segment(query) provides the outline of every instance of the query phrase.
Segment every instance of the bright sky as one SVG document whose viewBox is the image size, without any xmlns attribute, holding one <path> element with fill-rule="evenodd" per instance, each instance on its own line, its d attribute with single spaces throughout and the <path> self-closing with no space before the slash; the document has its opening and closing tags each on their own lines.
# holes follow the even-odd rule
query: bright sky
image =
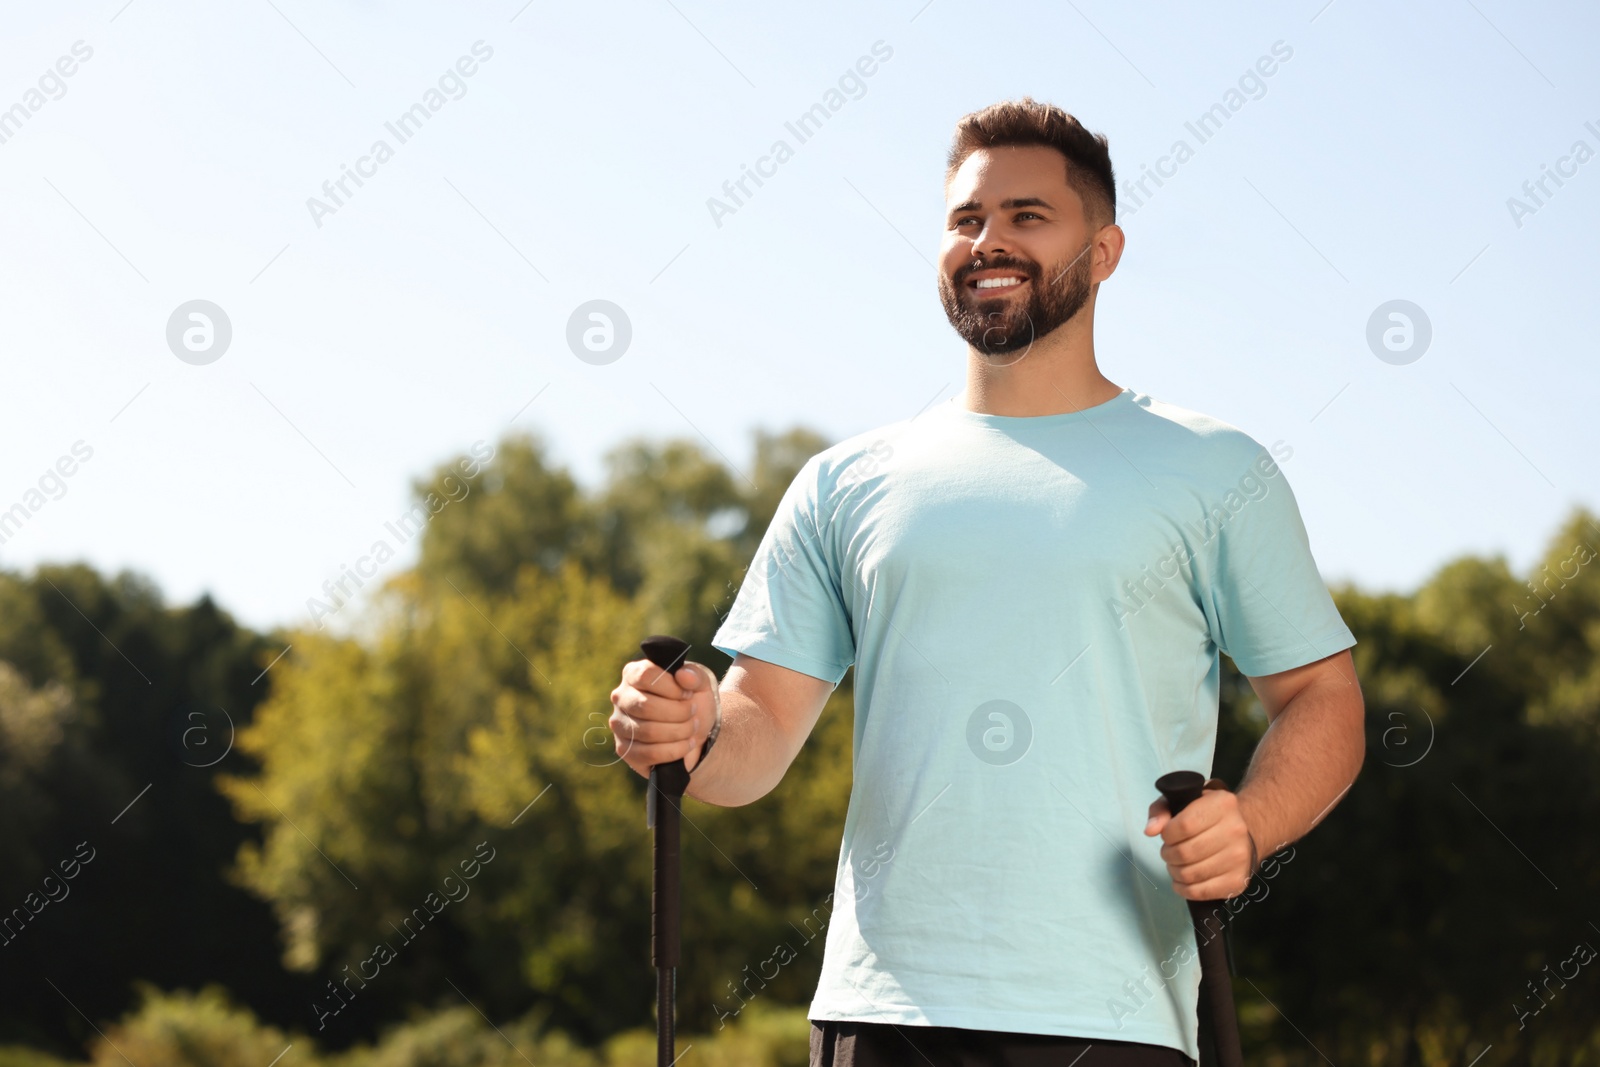
<svg viewBox="0 0 1600 1067">
<path fill-rule="evenodd" d="M 1450 557 L 1501 552 L 1526 567 L 1571 507 L 1597 500 L 1596 236 L 1600 231 L 1600 116 L 1593 7 L 1491 0 L 1194 4 L 1021 3 L 978 9 L 946 0 L 749 6 L 682 0 L 565 4 L 508 0 L 373 5 L 337 0 L 100 0 L 7 6 L 0 75 L 0 287 L 7 387 L 0 394 L 0 511 L 21 503 L 30 515 L 0 546 L 0 566 L 74 560 L 150 574 L 174 603 L 207 591 L 251 626 L 305 623 L 307 598 L 388 532 L 416 476 L 513 426 L 539 431 L 583 483 L 598 484 L 604 451 L 632 435 L 693 437 L 746 468 L 754 429 L 809 425 L 834 441 L 912 415 L 963 388 L 965 350 L 940 311 L 931 264 L 941 236 L 943 161 L 954 122 L 967 111 L 1025 93 L 1058 104 L 1110 139 L 1128 244 L 1120 269 L 1099 291 L 1096 352 L 1111 380 L 1294 448 L 1285 464 L 1325 578 L 1409 590 Z M 168 319 L 193 300 L 211 301 L 232 325 L 227 350 L 204 365 L 181 361 L 168 344 Z M 623 309 L 632 340 L 613 362 L 580 360 L 566 340 L 573 312 L 594 299 Z M 1432 324 L 1429 347 L 1379 359 L 1367 338 L 1375 311 L 1408 300 Z M 720 217 L 707 203 L 758 163 L 769 174 Z M 830 94 L 837 108 L 803 143 L 786 126 Z M 1228 118 L 1203 143 L 1189 127 L 1216 104 Z M 1167 174 L 1137 199 L 1130 188 L 1147 168 Z M 423 104 L 404 140 L 385 126 Z M 780 139 L 793 154 L 762 164 Z M 412 562 L 414 541 L 383 572 Z"/>
</svg>

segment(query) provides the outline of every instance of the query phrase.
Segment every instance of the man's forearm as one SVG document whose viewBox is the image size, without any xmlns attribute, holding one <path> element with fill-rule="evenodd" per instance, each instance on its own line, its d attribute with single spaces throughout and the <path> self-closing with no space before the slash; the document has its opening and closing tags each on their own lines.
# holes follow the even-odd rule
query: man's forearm
<svg viewBox="0 0 1600 1067">
<path fill-rule="evenodd" d="M 751 697 L 734 689 L 723 687 L 720 691 L 722 724 L 717 740 L 703 765 L 694 765 L 686 795 L 704 803 L 727 807 L 749 804 L 770 792 L 782 778 L 793 757 L 788 741 L 773 718 Z"/>
<path fill-rule="evenodd" d="M 1256 747 L 1248 770 L 1237 792 L 1239 806 L 1262 860 L 1306 834 L 1350 788 L 1362 765 L 1365 752 L 1364 704 L 1358 686 L 1335 680 L 1310 684 L 1283 707 Z"/>
</svg>

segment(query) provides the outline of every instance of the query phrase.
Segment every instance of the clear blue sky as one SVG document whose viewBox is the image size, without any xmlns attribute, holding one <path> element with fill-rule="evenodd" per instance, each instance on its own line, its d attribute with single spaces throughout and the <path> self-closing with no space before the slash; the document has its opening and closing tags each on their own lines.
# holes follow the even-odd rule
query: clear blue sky
<svg viewBox="0 0 1600 1067">
<path fill-rule="evenodd" d="M 932 262 L 941 232 L 943 159 L 954 121 L 967 111 L 1025 93 L 1059 104 L 1107 136 L 1123 183 L 1158 165 L 1170 174 L 1140 205 L 1123 189 L 1124 261 L 1098 294 L 1097 353 L 1111 380 L 1293 447 L 1285 465 L 1325 578 L 1407 590 L 1455 555 L 1500 552 L 1525 567 L 1574 504 L 1597 509 L 1596 239 L 1600 224 L 1600 121 L 1594 8 L 1488 0 L 1195 5 L 840 3 L 752 7 L 679 0 L 356 4 L 339 0 L 109 0 L 11 6 L 0 56 L 0 157 L 0 270 L 6 387 L 0 396 L 0 510 L 16 505 L 80 439 L 94 452 L 0 549 L 6 568 L 77 559 L 149 573 L 175 603 L 208 591 L 252 626 L 304 623 L 307 600 L 405 509 L 410 478 L 513 425 L 540 431 L 583 483 L 598 484 L 604 451 L 630 435 L 691 436 L 746 467 L 753 429 L 807 425 L 835 440 L 904 418 L 962 388 L 965 353 L 938 306 Z M 601 366 L 577 359 L 565 340 L 573 309 L 596 298 L 624 308 L 634 335 L 623 357 Z M 220 305 L 233 325 L 229 349 L 206 366 L 181 362 L 167 346 L 168 317 L 195 298 Z M 1409 364 L 1380 361 L 1366 340 L 1374 309 L 1395 298 L 1418 305 L 1432 324 L 1431 346 Z M 804 144 L 784 126 L 821 101 L 877 42 L 883 58 Z M 706 202 L 784 139 L 793 151 L 733 213 L 716 218 Z M 386 127 L 441 84 L 437 110 L 403 143 Z M 358 164 L 369 175 L 317 218 L 307 200 Z M 1203 144 L 1186 125 L 1230 98 L 1237 108 Z M 1522 188 L 1558 166 L 1568 174 L 1533 203 Z M 1194 151 L 1181 164 L 1160 162 L 1181 139 Z M 380 138 L 393 154 L 360 164 Z"/>
</svg>

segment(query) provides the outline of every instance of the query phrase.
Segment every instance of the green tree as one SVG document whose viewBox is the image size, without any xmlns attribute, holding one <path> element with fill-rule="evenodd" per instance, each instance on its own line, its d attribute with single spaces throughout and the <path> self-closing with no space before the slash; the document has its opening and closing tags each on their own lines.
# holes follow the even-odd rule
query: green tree
<svg viewBox="0 0 1600 1067">
<path fill-rule="evenodd" d="M 293 981 L 276 966 L 275 923 L 263 903 L 226 883 L 223 871 L 251 830 L 234 821 L 211 778 L 239 755 L 228 752 L 233 725 L 244 725 L 267 686 L 250 684 L 281 646 L 238 626 L 207 597 L 183 607 L 167 607 L 151 582 L 130 572 L 104 578 L 85 564 L 39 566 L 30 577 L 0 571 L 0 845 L 0 902 L 12 919 L 0 949 L 0 1041 L 25 1041 L 66 1053 L 91 1032 L 78 1011 L 45 981 L 55 981 L 90 1017 L 114 1015 L 132 1002 L 131 979 L 142 978 L 165 985 L 221 979 L 268 1013 L 294 999 Z M 94 857 L 73 868 L 75 855 Z"/>
</svg>

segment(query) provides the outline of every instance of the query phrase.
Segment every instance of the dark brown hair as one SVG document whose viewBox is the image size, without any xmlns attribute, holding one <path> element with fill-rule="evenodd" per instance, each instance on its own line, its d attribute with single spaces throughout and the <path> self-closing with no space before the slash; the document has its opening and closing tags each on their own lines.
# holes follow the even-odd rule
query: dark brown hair
<svg viewBox="0 0 1600 1067">
<path fill-rule="evenodd" d="M 947 159 L 946 185 L 973 150 L 1010 145 L 1043 145 L 1060 151 L 1067 161 L 1067 182 L 1083 201 L 1086 218 L 1097 227 L 1115 222 L 1116 192 L 1107 139 L 1104 134 L 1091 134 L 1074 116 L 1055 106 L 1024 96 L 1020 100 L 997 103 L 960 118 Z"/>
</svg>

